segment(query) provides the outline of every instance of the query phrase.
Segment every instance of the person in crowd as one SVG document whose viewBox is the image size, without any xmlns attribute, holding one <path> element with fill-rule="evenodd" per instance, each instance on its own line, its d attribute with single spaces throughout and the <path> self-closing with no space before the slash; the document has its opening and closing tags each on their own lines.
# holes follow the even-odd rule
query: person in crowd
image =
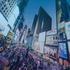
<svg viewBox="0 0 70 70">
<path fill-rule="evenodd" d="M 7 58 L 9 60 L 9 70 L 49 70 L 50 69 L 50 60 L 47 61 L 47 64 L 44 64 L 44 62 L 43 59 L 41 59 L 41 57 L 38 57 L 39 58 L 39 63 L 38 60 L 35 59 L 35 57 L 33 55 L 36 55 L 34 54 L 32 55 L 30 53 L 31 53 L 28 47 L 27 49 L 24 49 L 24 47 L 18 48 L 16 46 L 15 48 L 12 47 L 5 50 L 4 52 L 2 53 L 3 57 Z M 0 70 L 2 70 L 1 68 Z M 47 68 L 47 69 L 44 69 Z M 44 65 L 46 65 L 44 66 Z M 1 67 L 1 66 L 0 66 Z M 46 67 L 45 66 L 46 66 Z M 44 68 L 45 67 L 45 68 Z M 51 70 L 52 70 L 52 69 Z"/>
<path fill-rule="evenodd" d="M 26 59 L 28 56 L 29 50 L 29 46 L 26 50 Z"/>
</svg>

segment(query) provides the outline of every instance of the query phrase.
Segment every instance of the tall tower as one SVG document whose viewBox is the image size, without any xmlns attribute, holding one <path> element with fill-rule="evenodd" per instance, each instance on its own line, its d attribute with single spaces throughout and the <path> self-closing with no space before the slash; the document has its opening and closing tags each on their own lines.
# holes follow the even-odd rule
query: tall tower
<svg viewBox="0 0 70 70">
<path fill-rule="evenodd" d="M 70 7 L 67 1 L 68 0 L 56 0 L 56 17 L 57 27 L 59 40 L 58 43 L 59 48 L 58 53 L 59 51 L 58 55 L 59 53 L 59 59 L 60 57 L 63 61 L 63 59 L 68 59 L 69 55 L 68 54 L 68 48 L 67 41 L 68 43 L 67 39 L 67 36 L 66 31 L 68 34 L 69 32 L 67 32 L 66 28 L 67 25 L 65 24 L 69 24 L 70 25 L 68 22 L 70 21 Z M 61 51 L 61 49 L 62 49 L 62 50 Z"/>
<path fill-rule="evenodd" d="M 22 36 L 24 29 L 24 24 L 23 26 L 24 20 L 24 10 L 27 5 L 27 4 L 29 0 L 18 0 L 20 1 L 17 0 L 17 4 L 19 8 L 19 16 L 18 16 L 14 25 L 15 26 L 13 30 L 15 33 L 16 35 L 17 30 L 18 30 L 20 34 L 19 38 L 20 42 L 23 37 L 23 34 Z M 16 36 L 15 34 L 14 36 Z"/>
<path fill-rule="evenodd" d="M 4 29 L 3 31 L 2 29 L 2 33 L 6 36 L 9 30 L 14 28 L 14 25 L 15 21 L 19 14 L 19 9 L 16 3 L 16 0 L 15 1 L 13 0 L 0 0 L 0 25 L 2 25 Z M 0 26 L 0 28 L 1 28 L 1 27 Z"/>
<path fill-rule="evenodd" d="M 40 44 L 41 44 L 39 41 L 39 40 L 42 35 L 41 33 L 40 35 L 41 31 L 43 34 L 43 39 L 45 39 L 45 32 L 48 32 L 46 31 L 51 30 L 52 22 L 52 20 L 48 13 L 41 7 L 40 7 L 37 15 L 35 15 L 33 25 L 32 26 L 33 36 L 32 40 L 33 39 L 32 43 L 32 47 L 35 51 L 36 48 L 40 48 Z M 41 43 L 43 44 L 42 47 L 43 47 L 44 43 L 44 41 Z M 42 49 L 43 49 L 43 48 L 42 48 Z"/>
<path fill-rule="evenodd" d="M 15 1 L 13 0 L 1 0 L 0 3 L 0 12 L 3 14 L 7 21 L 8 21 L 10 14 L 12 14 L 13 11 L 16 4 L 16 0 Z"/>
<path fill-rule="evenodd" d="M 35 31 L 34 34 L 40 34 L 38 33 L 42 32 L 46 31 L 51 30 L 52 20 L 51 18 L 45 10 L 41 7 L 39 8 L 38 17 L 36 23 Z"/>
</svg>

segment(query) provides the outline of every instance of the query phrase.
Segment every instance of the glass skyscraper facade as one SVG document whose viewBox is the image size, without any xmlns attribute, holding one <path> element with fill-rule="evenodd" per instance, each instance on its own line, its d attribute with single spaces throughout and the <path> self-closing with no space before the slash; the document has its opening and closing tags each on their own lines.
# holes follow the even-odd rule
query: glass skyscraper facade
<svg viewBox="0 0 70 70">
<path fill-rule="evenodd" d="M 8 21 L 9 16 L 13 10 L 13 9 L 16 4 L 16 0 L 15 1 L 13 0 L 1 0 L 0 3 L 0 11 Z"/>
</svg>

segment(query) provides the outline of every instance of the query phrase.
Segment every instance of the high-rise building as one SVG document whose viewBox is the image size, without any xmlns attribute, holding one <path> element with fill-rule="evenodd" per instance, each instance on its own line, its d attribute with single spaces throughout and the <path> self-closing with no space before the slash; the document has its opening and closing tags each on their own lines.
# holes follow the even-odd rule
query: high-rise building
<svg viewBox="0 0 70 70">
<path fill-rule="evenodd" d="M 4 39 L 1 38 L 1 41 L 4 40 L 9 44 L 5 45 L 8 47 L 11 42 L 13 38 L 14 33 L 13 32 L 14 24 L 16 20 L 17 16 L 18 18 L 19 13 L 19 9 L 17 5 L 17 1 L 15 0 L 0 0 L 0 32 L 3 38 L 4 36 Z M 4 50 L 3 49 L 3 47 L 6 47 L 4 45 L 0 47 L 0 51 Z M 0 44 L 4 44 L 5 43 L 0 43 Z"/>
<path fill-rule="evenodd" d="M 9 16 L 12 12 L 16 4 L 16 0 L 15 1 L 13 0 L 1 0 L 0 3 L 0 11 L 4 16 L 6 19 L 7 21 L 9 18 Z"/>
<path fill-rule="evenodd" d="M 38 26 L 40 26 L 39 32 L 44 32 L 45 31 L 51 30 L 52 20 L 48 13 L 41 6 L 38 13 L 38 18 L 39 20 L 38 20 Z M 40 26 L 41 25 L 41 26 Z"/>
<path fill-rule="evenodd" d="M 14 23 L 16 19 L 19 14 L 19 9 L 16 3 L 16 0 L 15 1 L 13 0 L 0 0 L 0 25 L 3 26 L 3 30 L 0 32 L 4 33 L 2 34 L 6 36 L 9 30 L 14 28 Z M 1 27 L 0 26 L 0 28 L 1 28 Z"/>
<path fill-rule="evenodd" d="M 33 40 L 32 40 L 32 47 L 35 50 L 35 48 L 37 47 L 38 48 L 42 45 L 42 48 L 41 48 L 43 51 L 44 43 L 45 41 L 39 42 L 39 39 L 41 39 L 42 40 L 41 37 L 43 37 L 44 40 L 45 40 L 45 36 L 47 31 L 51 30 L 51 26 L 52 26 L 52 20 L 51 17 L 49 15 L 42 7 L 39 8 L 38 15 L 35 15 L 34 21 L 32 26 L 33 37 L 32 38 Z M 42 34 L 40 38 L 40 34 Z M 38 44 L 36 45 L 36 44 Z M 39 45 L 38 45 L 39 44 Z M 36 46 L 36 47 L 35 47 Z"/>
<path fill-rule="evenodd" d="M 36 25 L 37 19 L 38 19 L 38 15 L 35 15 L 34 20 L 32 26 L 32 30 L 31 28 L 32 32 L 33 33 L 34 33 Z"/>
<path fill-rule="evenodd" d="M 66 22 L 70 20 L 70 6 L 67 1 L 68 0 L 56 0 L 56 13 L 58 16 L 57 15 L 57 20 L 60 22 L 65 21 Z"/>
<path fill-rule="evenodd" d="M 58 44 L 59 50 L 58 48 L 59 61 L 60 59 L 64 62 L 61 63 L 64 63 L 65 66 L 65 64 L 64 60 L 66 59 L 67 64 L 69 62 L 67 61 L 69 58 L 69 54 L 68 49 L 69 51 L 68 46 L 67 33 L 69 36 L 69 31 L 68 31 L 70 27 L 67 25 L 70 25 L 70 6 L 67 0 L 56 0 L 56 16 L 57 28 L 59 40 L 58 39 Z M 59 62 L 61 62 L 60 60 Z M 69 27 L 69 28 L 68 29 L 68 27 Z"/>
<path fill-rule="evenodd" d="M 24 16 L 24 13 L 23 15 L 24 11 L 24 10 L 29 0 L 18 0 L 20 1 L 17 0 L 17 4 L 19 8 L 19 16 L 18 16 L 14 25 L 15 27 L 14 26 L 14 31 L 16 34 L 16 30 L 19 29 L 19 33 L 21 34 L 20 36 L 19 40 L 20 39 L 21 42 L 22 37 L 20 37 L 24 35 L 21 35 L 24 34 L 20 32 L 23 31 L 24 27 L 23 29 Z"/>
<path fill-rule="evenodd" d="M 20 13 L 17 19 L 16 18 L 15 27 L 14 29 L 16 30 L 16 28 L 18 28 L 20 24 L 22 24 L 24 21 L 24 14 L 23 16 L 24 10 L 29 0 L 18 0 L 20 1 L 17 0 L 17 4 L 19 8 L 19 13 Z M 22 28 L 21 27 L 21 29 L 22 29 Z"/>
<path fill-rule="evenodd" d="M 46 31 L 51 30 L 52 23 L 52 19 L 51 18 L 45 10 L 41 7 L 39 9 L 38 16 L 36 20 L 36 25 L 35 29 L 34 34 L 40 34 L 38 33 L 42 32 Z"/>
</svg>

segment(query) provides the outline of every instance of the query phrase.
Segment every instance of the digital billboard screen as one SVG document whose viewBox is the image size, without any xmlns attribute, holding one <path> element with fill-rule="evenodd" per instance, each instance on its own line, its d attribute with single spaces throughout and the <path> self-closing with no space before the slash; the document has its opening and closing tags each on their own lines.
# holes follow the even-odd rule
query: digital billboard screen
<svg viewBox="0 0 70 70">
<path fill-rule="evenodd" d="M 61 58 L 68 59 L 67 54 L 67 48 L 66 43 L 59 43 L 59 57 Z"/>
<path fill-rule="evenodd" d="M 70 22 L 66 22 L 68 23 L 65 23 L 65 30 L 67 38 L 68 39 L 70 39 Z"/>
<path fill-rule="evenodd" d="M 70 40 L 68 43 L 68 47 L 69 55 L 69 61 L 70 59 Z"/>
</svg>

